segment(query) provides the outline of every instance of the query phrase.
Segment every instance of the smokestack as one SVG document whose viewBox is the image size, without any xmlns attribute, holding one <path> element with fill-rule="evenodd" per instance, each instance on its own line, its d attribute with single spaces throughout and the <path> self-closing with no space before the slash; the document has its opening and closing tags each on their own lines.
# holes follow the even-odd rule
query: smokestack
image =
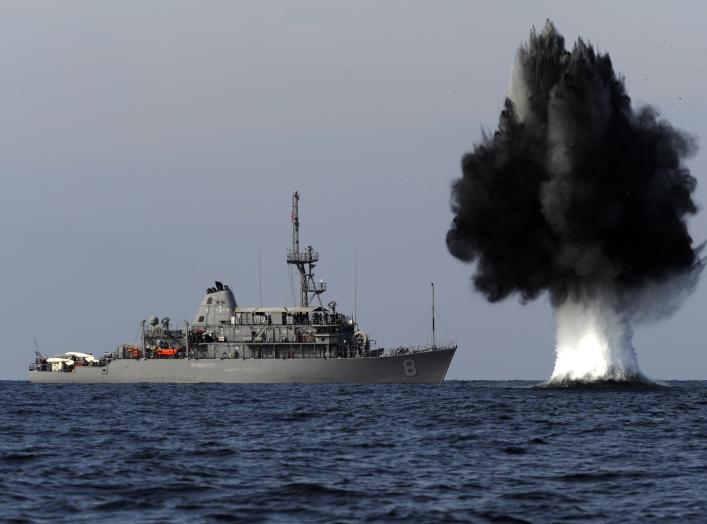
<svg viewBox="0 0 707 524">
<path fill-rule="evenodd" d="M 486 136 L 462 158 L 462 177 L 453 183 L 451 205 L 454 218 L 446 239 L 449 251 L 460 260 L 476 263 L 473 277 L 474 287 L 494 303 L 516 293 L 524 303 L 547 291 L 556 313 L 557 339 L 554 381 L 642 380 L 632 340 L 631 321 L 657 318 L 673 311 L 695 286 L 703 266 L 686 227 L 686 218 L 698 210 L 691 197 L 697 183 L 683 162 L 697 151 L 694 139 L 666 122 L 650 105 L 633 109 L 623 81 L 614 71 L 608 54 L 600 54 L 580 38 L 568 52 L 563 39 L 549 20 L 541 32 L 531 31 L 528 43 L 518 50 L 504 107 L 495 134 Z M 667 302 L 671 307 L 654 307 Z"/>
</svg>

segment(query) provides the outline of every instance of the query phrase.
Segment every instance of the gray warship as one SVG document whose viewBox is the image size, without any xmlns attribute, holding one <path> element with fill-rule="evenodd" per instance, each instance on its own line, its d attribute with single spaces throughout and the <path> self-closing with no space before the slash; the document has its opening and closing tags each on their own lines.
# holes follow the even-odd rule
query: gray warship
<svg viewBox="0 0 707 524">
<path fill-rule="evenodd" d="M 434 285 L 432 285 L 432 345 L 379 349 L 365 331 L 360 330 L 356 319 L 336 311 L 336 301 L 329 301 L 325 307 L 321 296 L 326 290 L 326 283 L 314 279 L 314 271 L 320 255 L 310 246 L 300 250 L 299 231 L 299 192 L 292 195 L 292 245 L 287 251 L 287 263 L 298 269 L 300 280 L 299 305 L 291 307 L 245 307 L 238 304 L 231 288 L 218 281 L 206 290 L 192 323 L 185 322 L 184 328 L 174 328 L 168 318 L 159 319 L 154 316 L 142 321 L 139 344 L 122 344 L 113 351 L 99 356 L 74 351 L 47 358 L 37 350 L 35 360 L 29 367 L 29 380 L 34 383 L 320 383 L 361 383 L 365 384 L 442 383 L 458 346 L 453 342 L 437 343 L 435 336 Z"/>
</svg>

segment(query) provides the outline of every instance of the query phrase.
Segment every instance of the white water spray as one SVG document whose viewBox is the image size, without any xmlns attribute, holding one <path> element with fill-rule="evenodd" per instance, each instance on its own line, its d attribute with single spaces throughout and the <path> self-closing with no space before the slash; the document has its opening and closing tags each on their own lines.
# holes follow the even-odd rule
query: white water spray
<svg viewBox="0 0 707 524">
<path fill-rule="evenodd" d="M 598 290 L 594 289 L 589 292 L 584 290 L 573 296 L 569 296 L 555 311 L 556 325 L 556 355 L 555 366 L 549 384 L 574 382 L 633 381 L 646 381 L 639 369 L 635 350 L 632 344 L 632 330 L 615 294 L 607 289 Z"/>
</svg>

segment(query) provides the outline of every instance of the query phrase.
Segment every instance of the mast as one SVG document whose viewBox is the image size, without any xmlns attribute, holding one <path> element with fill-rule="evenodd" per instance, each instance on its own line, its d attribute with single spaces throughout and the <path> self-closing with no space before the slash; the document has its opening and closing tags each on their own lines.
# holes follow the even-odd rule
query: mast
<svg viewBox="0 0 707 524">
<path fill-rule="evenodd" d="M 435 299 L 434 284 L 432 281 L 431 285 L 432 295 L 432 345 L 433 349 L 436 348 L 435 331 Z"/>
<path fill-rule="evenodd" d="M 296 266 L 300 274 L 300 295 L 299 306 L 304 307 L 309 306 L 312 299 L 317 298 L 321 304 L 321 300 L 320 296 L 326 289 L 326 283 L 321 280 L 318 284 L 314 279 L 314 274 L 313 270 L 320 257 L 310 244 L 304 251 L 300 251 L 299 236 L 299 225 L 298 206 L 300 198 L 299 193 L 295 192 L 292 198 L 292 210 L 291 214 L 292 228 L 292 247 L 288 250 L 287 257 L 287 263 Z"/>
<path fill-rule="evenodd" d="M 296 190 L 292 197 L 292 210 L 291 217 L 293 230 L 292 241 L 292 246 L 291 253 L 299 253 L 299 227 L 298 210 L 299 194 Z"/>
<path fill-rule="evenodd" d="M 259 252 L 258 261 L 258 269 L 259 285 L 259 289 L 260 307 L 262 307 L 262 280 L 261 259 L 261 255 Z"/>
<path fill-rule="evenodd" d="M 358 255 L 356 251 L 355 255 L 354 270 L 354 314 L 353 318 L 354 322 L 354 325 L 357 325 L 357 318 L 358 320 L 357 311 L 357 277 L 358 271 L 357 273 L 358 263 Z"/>
</svg>

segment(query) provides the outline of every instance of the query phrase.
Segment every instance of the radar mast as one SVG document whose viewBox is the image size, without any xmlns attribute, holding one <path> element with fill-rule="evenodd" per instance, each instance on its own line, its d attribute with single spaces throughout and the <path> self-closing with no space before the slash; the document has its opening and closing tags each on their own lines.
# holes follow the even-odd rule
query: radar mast
<svg viewBox="0 0 707 524">
<path fill-rule="evenodd" d="M 300 276 L 300 297 L 299 306 L 304 307 L 309 306 L 315 296 L 322 306 L 320 295 L 326 291 L 326 283 L 320 280 L 318 283 L 314 280 L 314 274 L 313 270 L 319 259 L 319 255 L 309 244 L 304 251 L 300 251 L 298 206 L 300 197 L 298 192 L 295 192 L 292 197 L 292 211 L 291 215 L 292 227 L 292 245 L 287 254 L 287 263 L 297 266 Z"/>
</svg>

